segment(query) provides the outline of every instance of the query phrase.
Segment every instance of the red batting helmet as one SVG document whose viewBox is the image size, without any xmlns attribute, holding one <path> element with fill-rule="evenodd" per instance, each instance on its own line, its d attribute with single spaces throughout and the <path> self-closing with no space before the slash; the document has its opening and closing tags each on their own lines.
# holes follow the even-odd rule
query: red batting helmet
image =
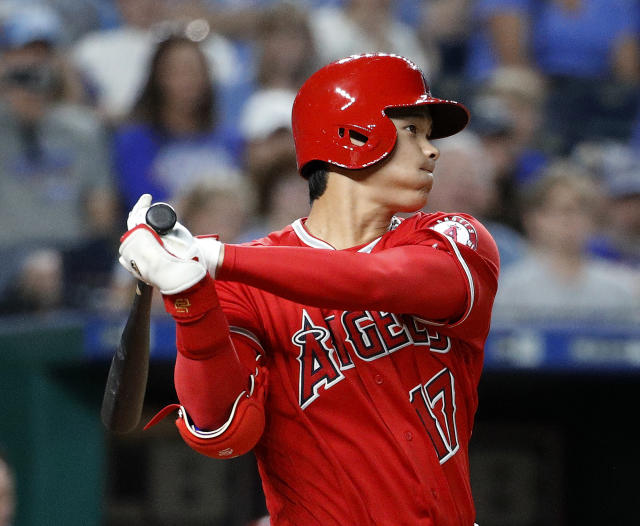
<svg viewBox="0 0 640 526">
<path fill-rule="evenodd" d="M 396 127 L 384 112 L 389 108 L 428 106 L 433 120 L 431 139 L 444 138 L 460 131 L 468 124 L 469 114 L 463 104 L 433 97 L 421 71 L 414 63 L 400 56 L 387 54 L 366 54 L 352 56 L 332 63 L 320 69 L 309 78 L 300 89 L 294 101 L 292 113 L 292 125 L 299 172 L 309 161 L 318 160 L 349 169 L 364 168 L 382 160 L 393 150 L 397 137 Z M 363 140 L 364 144 L 356 144 L 350 139 L 354 136 Z"/>
</svg>

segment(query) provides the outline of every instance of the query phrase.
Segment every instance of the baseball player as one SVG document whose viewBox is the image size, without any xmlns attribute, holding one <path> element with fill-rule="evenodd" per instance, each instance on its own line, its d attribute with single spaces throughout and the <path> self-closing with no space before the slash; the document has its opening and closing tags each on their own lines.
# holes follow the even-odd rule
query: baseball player
<svg viewBox="0 0 640 526">
<path fill-rule="evenodd" d="M 213 236 L 195 238 L 180 224 L 162 238 L 143 222 L 152 196 L 144 195 L 129 215 L 129 231 L 122 237 L 120 262 L 125 268 L 162 292 L 166 308 L 176 321 L 178 350 L 175 368 L 175 386 L 180 402 L 163 410 L 151 423 L 178 409 L 177 428 L 188 446 L 205 455 L 223 459 L 254 450 L 273 526 L 352 525 L 472 526 L 476 520 L 469 479 L 468 446 L 477 404 L 477 389 L 499 269 L 498 253 L 493 239 L 477 220 L 464 214 L 424 213 L 439 153 L 432 141 L 462 131 L 470 117 L 462 104 L 433 97 L 420 70 L 410 61 L 396 55 L 372 54 L 349 57 L 328 65 L 313 74 L 301 88 L 293 104 L 292 121 L 299 172 L 309 183 L 312 205 L 308 216 L 262 239 L 243 245 L 222 244 Z"/>
</svg>

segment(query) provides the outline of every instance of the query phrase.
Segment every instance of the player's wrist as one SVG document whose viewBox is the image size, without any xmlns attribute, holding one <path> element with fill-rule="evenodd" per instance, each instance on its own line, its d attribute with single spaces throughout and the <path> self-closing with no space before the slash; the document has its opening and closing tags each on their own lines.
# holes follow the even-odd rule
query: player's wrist
<svg viewBox="0 0 640 526">
<path fill-rule="evenodd" d="M 202 281 L 183 293 L 163 296 L 166 310 L 176 320 L 176 343 L 178 352 L 189 359 L 200 360 L 211 358 L 222 350 L 227 349 L 230 341 L 228 323 L 225 315 L 219 303 L 213 278 L 208 275 Z"/>
<path fill-rule="evenodd" d="M 188 289 L 184 291 L 174 294 L 163 294 L 163 299 L 166 311 L 177 321 L 187 322 L 199 319 L 212 309 L 219 308 L 219 304 L 213 278 L 208 273 L 203 279 Z"/>
</svg>

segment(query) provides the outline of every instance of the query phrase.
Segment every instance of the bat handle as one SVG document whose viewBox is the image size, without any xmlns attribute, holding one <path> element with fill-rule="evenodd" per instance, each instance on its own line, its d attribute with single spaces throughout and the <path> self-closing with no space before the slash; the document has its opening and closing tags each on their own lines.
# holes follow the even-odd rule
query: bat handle
<svg viewBox="0 0 640 526">
<path fill-rule="evenodd" d="M 167 203 L 160 202 L 152 205 L 148 209 L 145 217 L 147 224 L 153 228 L 155 232 L 161 235 L 166 234 L 173 229 L 177 221 L 177 216 L 175 210 Z"/>
<path fill-rule="evenodd" d="M 126 433 L 132 430 L 138 425 L 142 413 L 149 369 L 150 319 L 152 296 L 152 287 L 138 280 L 137 292 L 117 349 L 111 363 L 101 409 L 101 418 L 106 428 L 114 432 Z M 174 209 L 166 203 L 157 203 L 148 208 L 145 220 L 160 236 L 169 232 L 176 225 L 177 217 Z"/>
</svg>

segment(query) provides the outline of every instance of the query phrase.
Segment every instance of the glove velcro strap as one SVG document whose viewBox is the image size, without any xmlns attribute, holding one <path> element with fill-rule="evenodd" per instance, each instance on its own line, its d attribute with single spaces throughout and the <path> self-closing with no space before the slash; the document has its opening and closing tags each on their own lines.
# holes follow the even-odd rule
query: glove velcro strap
<svg viewBox="0 0 640 526">
<path fill-rule="evenodd" d="M 164 302 L 166 311 L 177 321 L 189 322 L 198 320 L 209 311 L 220 306 L 215 288 L 214 281 L 208 273 L 204 279 L 185 291 L 176 294 L 168 295 L 163 295 Z"/>
</svg>

